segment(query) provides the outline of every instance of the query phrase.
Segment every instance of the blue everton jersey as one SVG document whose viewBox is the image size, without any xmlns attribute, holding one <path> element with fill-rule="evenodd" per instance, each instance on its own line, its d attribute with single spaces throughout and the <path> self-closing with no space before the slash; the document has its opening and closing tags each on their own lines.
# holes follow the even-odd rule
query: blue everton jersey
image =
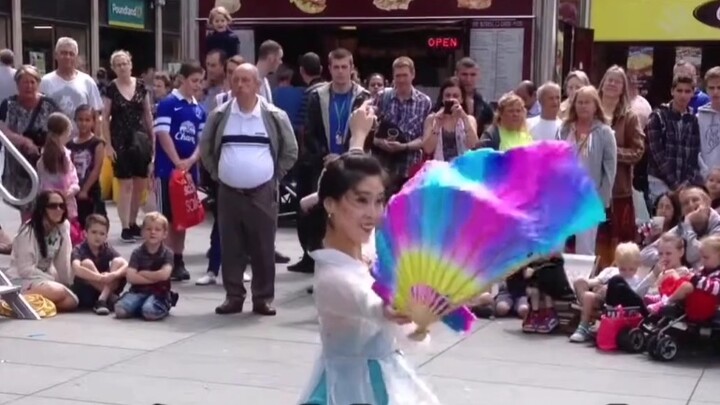
<svg viewBox="0 0 720 405">
<path fill-rule="evenodd" d="M 162 132 L 167 132 L 170 136 L 180 159 L 187 159 L 194 153 L 199 144 L 199 139 L 206 120 L 206 113 L 194 99 L 190 102 L 183 97 L 178 91 L 174 90 L 169 96 L 159 102 L 154 127 L 154 131 L 156 135 Z M 165 179 L 170 178 L 174 165 L 157 140 L 155 159 L 155 176 Z M 196 178 L 197 169 L 191 171 Z"/>
</svg>

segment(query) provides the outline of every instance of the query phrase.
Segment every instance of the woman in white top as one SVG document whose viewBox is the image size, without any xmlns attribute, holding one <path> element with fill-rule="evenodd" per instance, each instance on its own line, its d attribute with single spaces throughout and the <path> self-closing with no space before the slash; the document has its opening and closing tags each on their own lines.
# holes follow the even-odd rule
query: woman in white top
<svg viewBox="0 0 720 405">
<path fill-rule="evenodd" d="M 350 152 L 328 164 L 320 180 L 317 205 L 312 209 L 321 210 L 326 222 L 323 249 L 310 253 L 316 261 L 314 287 L 322 344 L 321 353 L 306 389 L 298 404 L 330 405 L 368 404 L 373 405 L 437 405 L 439 401 L 420 380 L 398 350 L 396 337 L 401 335 L 399 325 L 409 323 L 407 319 L 397 314 L 372 291 L 373 281 L 361 247 L 368 242 L 385 208 L 385 175 L 379 161 L 361 152 Z M 350 127 L 354 128 L 355 118 L 372 121 L 368 102 L 352 115 Z"/>
<path fill-rule="evenodd" d="M 422 146 L 425 154 L 433 157 L 434 160 L 449 161 L 476 147 L 479 142 L 476 119 L 471 115 L 467 114 L 465 89 L 461 86 L 458 78 L 452 76 L 441 85 L 438 99 L 435 108 L 436 112 L 429 115 L 425 120 Z"/>
</svg>

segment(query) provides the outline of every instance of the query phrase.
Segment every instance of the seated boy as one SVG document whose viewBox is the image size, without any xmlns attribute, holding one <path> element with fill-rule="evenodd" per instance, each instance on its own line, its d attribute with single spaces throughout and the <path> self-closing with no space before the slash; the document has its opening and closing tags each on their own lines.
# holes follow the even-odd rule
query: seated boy
<svg viewBox="0 0 720 405">
<path fill-rule="evenodd" d="M 564 260 L 561 253 L 555 253 L 548 257 L 537 260 L 530 264 L 524 272 L 528 282 L 527 294 L 531 311 L 529 315 L 524 321 L 522 327 L 524 332 L 531 333 L 535 332 L 544 334 L 551 333 L 559 324 L 559 319 L 555 309 L 554 300 L 572 300 L 573 293 L 566 275 L 564 265 Z"/>
<path fill-rule="evenodd" d="M 177 300 L 177 295 L 171 291 L 171 283 L 170 279 L 174 261 L 173 252 L 165 246 L 164 242 L 168 234 L 168 220 L 161 214 L 157 212 L 150 212 L 144 217 L 142 228 L 143 244 L 133 251 L 127 271 L 127 280 L 131 285 L 130 290 L 121 297 L 115 307 L 115 314 L 118 319 L 138 317 L 151 321 L 164 319 L 168 314 L 171 308 Z"/>
<path fill-rule="evenodd" d="M 125 275 L 128 263 L 114 248 L 107 243 L 109 227 L 109 222 L 106 217 L 96 214 L 91 214 L 86 218 L 85 229 L 85 241 L 74 248 L 71 257 L 71 263 L 75 276 L 72 289 L 79 299 L 79 308 L 92 309 L 97 315 L 107 315 L 112 311 L 113 307 L 126 284 Z"/>
<path fill-rule="evenodd" d="M 580 278 L 574 284 L 576 294 L 581 307 L 581 317 L 580 324 L 576 330 L 570 337 L 571 342 L 585 342 L 591 339 L 590 327 L 594 313 L 604 305 L 607 299 L 608 305 L 629 307 L 634 306 L 642 307 L 644 304 L 642 298 L 655 282 L 660 271 L 660 266 L 657 266 L 643 278 L 636 275 L 641 264 L 640 248 L 634 243 L 621 243 L 616 247 L 614 264 L 618 267 L 607 267 L 595 277 L 590 279 Z M 612 297 L 608 296 L 612 288 Z"/>
<path fill-rule="evenodd" d="M 475 315 L 480 318 L 488 318 L 493 316 L 500 317 L 505 317 L 511 315 L 515 315 L 524 320 L 529 311 L 529 307 L 526 294 L 526 282 L 524 278 L 524 269 L 517 271 L 506 278 L 504 282 L 500 284 L 498 294 L 493 298 L 490 292 L 483 293 L 475 301 L 472 310 Z"/>
</svg>

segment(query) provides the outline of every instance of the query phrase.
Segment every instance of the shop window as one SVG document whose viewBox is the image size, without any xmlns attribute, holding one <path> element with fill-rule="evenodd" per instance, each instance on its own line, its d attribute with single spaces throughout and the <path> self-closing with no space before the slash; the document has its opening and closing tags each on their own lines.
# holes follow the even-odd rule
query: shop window
<svg viewBox="0 0 720 405">
<path fill-rule="evenodd" d="M 180 36 L 171 34 L 163 33 L 163 48 L 162 67 L 164 70 L 168 70 L 168 63 L 175 63 L 179 62 L 180 58 Z"/>
<path fill-rule="evenodd" d="M 53 59 L 54 35 L 52 26 L 42 22 L 36 21 L 23 21 L 22 27 L 23 63 L 34 65 L 42 74 L 53 70 Z"/>
<path fill-rule="evenodd" d="M 44 0 L 22 0 L 22 12 L 23 16 L 29 16 L 47 19 L 75 22 L 88 23 L 90 19 L 91 0 L 64 0 L 60 1 L 56 0 L 52 1 Z"/>
<path fill-rule="evenodd" d="M 4 12 L 5 13 L 10 14 L 12 9 L 12 0 L 0 0 L 0 12 Z"/>
<path fill-rule="evenodd" d="M 163 9 L 163 31 L 165 32 L 180 33 L 181 29 L 181 11 L 180 0 L 166 0 L 166 3 Z"/>
<path fill-rule="evenodd" d="M 0 48 L 11 48 L 10 37 L 11 39 L 10 28 L 9 17 L 5 16 L 0 16 Z"/>
</svg>

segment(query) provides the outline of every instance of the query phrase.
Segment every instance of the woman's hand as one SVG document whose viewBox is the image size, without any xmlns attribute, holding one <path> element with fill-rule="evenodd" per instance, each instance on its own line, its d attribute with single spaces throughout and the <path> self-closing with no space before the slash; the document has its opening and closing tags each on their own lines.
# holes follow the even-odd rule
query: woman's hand
<svg viewBox="0 0 720 405">
<path fill-rule="evenodd" d="M 108 158 L 109 158 L 114 162 L 117 158 L 117 156 L 116 152 L 111 144 L 108 143 L 105 147 L 105 153 Z"/>
<path fill-rule="evenodd" d="M 464 120 L 468 118 L 468 116 L 464 109 L 458 101 L 456 100 L 454 103 L 453 107 L 451 108 L 452 116 L 458 119 L 460 119 Z"/>
<path fill-rule="evenodd" d="M 27 156 L 32 157 L 36 157 L 40 155 L 40 149 L 31 139 L 24 137 L 21 137 L 22 141 L 18 144 L 18 148 L 22 152 Z"/>
<path fill-rule="evenodd" d="M 386 319 L 399 325 L 404 325 L 412 322 L 410 318 L 404 315 L 402 315 L 397 312 L 390 306 L 383 306 L 383 314 Z"/>
</svg>

